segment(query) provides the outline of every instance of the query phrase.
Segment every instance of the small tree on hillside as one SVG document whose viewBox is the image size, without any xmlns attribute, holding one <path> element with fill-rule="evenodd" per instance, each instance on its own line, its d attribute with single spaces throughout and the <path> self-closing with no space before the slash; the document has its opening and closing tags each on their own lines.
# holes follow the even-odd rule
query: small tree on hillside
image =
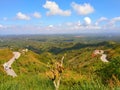
<svg viewBox="0 0 120 90">
<path fill-rule="evenodd" d="M 57 62 L 53 62 L 50 64 L 48 66 L 50 70 L 50 71 L 46 73 L 50 80 L 52 80 L 53 84 L 54 84 L 55 90 L 58 90 L 59 88 L 62 75 L 64 69 L 63 66 L 64 55 L 61 60 L 62 61 Z"/>
</svg>

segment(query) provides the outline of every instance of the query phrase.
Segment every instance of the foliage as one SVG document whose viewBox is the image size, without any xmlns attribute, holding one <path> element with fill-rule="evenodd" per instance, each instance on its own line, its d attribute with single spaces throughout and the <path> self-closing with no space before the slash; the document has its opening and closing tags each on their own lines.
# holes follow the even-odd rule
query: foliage
<svg viewBox="0 0 120 90">
<path fill-rule="evenodd" d="M 115 58 L 105 66 L 101 69 L 97 71 L 98 74 L 101 78 L 104 84 L 105 83 L 110 84 L 111 83 L 116 84 L 116 82 L 119 86 L 120 85 L 120 81 L 119 83 L 120 77 L 120 57 L 117 57 Z"/>
</svg>

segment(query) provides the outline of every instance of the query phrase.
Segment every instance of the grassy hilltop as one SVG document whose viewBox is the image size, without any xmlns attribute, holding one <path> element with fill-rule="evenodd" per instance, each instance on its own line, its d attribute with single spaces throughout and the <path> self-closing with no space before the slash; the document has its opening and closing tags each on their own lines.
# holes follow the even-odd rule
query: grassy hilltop
<svg viewBox="0 0 120 90">
<path fill-rule="evenodd" d="M 62 56 L 65 56 L 64 63 L 63 62 L 64 69 L 59 90 L 110 90 L 112 89 L 119 90 L 120 86 L 120 45 L 119 40 L 115 37 L 111 38 L 103 37 L 88 37 L 60 36 L 47 36 L 49 37 L 43 36 L 20 36 L 16 38 L 15 36 L 13 37 L 10 36 L 9 38 L 5 37 L 1 37 L 2 40 L 0 44 L 0 75 L 1 73 L 0 82 L 0 90 L 54 90 L 54 86 L 53 83 L 45 73 L 49 73 L 50 69 L 48 68 L 48 64 L 51 64 L 57 61 L 59 62 L 61 60 Z M 15 61 L 12 65 L 13 70 L 14 69 L 18 76 L 14 78 L 10 77 L 12 76 L 7 76 L 5 71 L 4 70 L 2 65 L 7 61 L 13 56 L 12 52 L 17 51 L 21 52 L 23 48 L 28 48 L 29 50 L 28 52 L 24 53 L 22 53 L 20 58 Z M 107 63 L 102 62 L 100 58 L 100 55 L 95 56 L 97 57 L 92 57 L 93 51 L 97 49 L 101 49 L 104 50 L 107 55 L 107 59 L 110 61 Z"/>
</svg>

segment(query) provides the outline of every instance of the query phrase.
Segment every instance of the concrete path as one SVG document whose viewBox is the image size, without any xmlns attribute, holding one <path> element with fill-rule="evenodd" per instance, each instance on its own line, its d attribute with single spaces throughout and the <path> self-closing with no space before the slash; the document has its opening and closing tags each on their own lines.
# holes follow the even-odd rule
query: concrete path
<svg viewBox="0 0 120 90">
<path fill-rule="evenodd" d="M 16 77 L 17 75 L 11 67 L 12 63 L 21 56 L 21 53 L 17 52 L 13 52 L 13 54 L 14 56 L 7 62 L 3 64 L 4 70 L 6 71 L 7 75 L 9 75 L 13 77 Z"/>
<path fill-rule="evenodd" d="M 110 62 L 106 59 L 107 57 L 107 55 L 103 53 L 105 52 L 102 50 L 95 50 L 94 53 L 95 55 L 99 55 L 97 54 L 101 55 L 100 59 L 102 60 L 100 61 L 106 62 Z"/>
<path fill-rule="evenodd" d="M 99 58 L 104 62 L 110 62 L 106 59 L 107 55 L 105 54 L 101 54 L 103 55 Z"/>
</svg>

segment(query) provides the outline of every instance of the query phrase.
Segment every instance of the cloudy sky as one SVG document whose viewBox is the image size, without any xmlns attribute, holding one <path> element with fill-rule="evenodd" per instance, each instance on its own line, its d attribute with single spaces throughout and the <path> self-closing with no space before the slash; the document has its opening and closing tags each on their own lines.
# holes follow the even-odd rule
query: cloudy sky
<svg viewBox="0 0 120 90">
<path fill-rule="evenodd" d="M 120 0 L 0 0 L 0 35 L 7 34 L 61 34 L 68 33 L 66 34 L 81 33 L 120 33 Z"/>
</svg>

